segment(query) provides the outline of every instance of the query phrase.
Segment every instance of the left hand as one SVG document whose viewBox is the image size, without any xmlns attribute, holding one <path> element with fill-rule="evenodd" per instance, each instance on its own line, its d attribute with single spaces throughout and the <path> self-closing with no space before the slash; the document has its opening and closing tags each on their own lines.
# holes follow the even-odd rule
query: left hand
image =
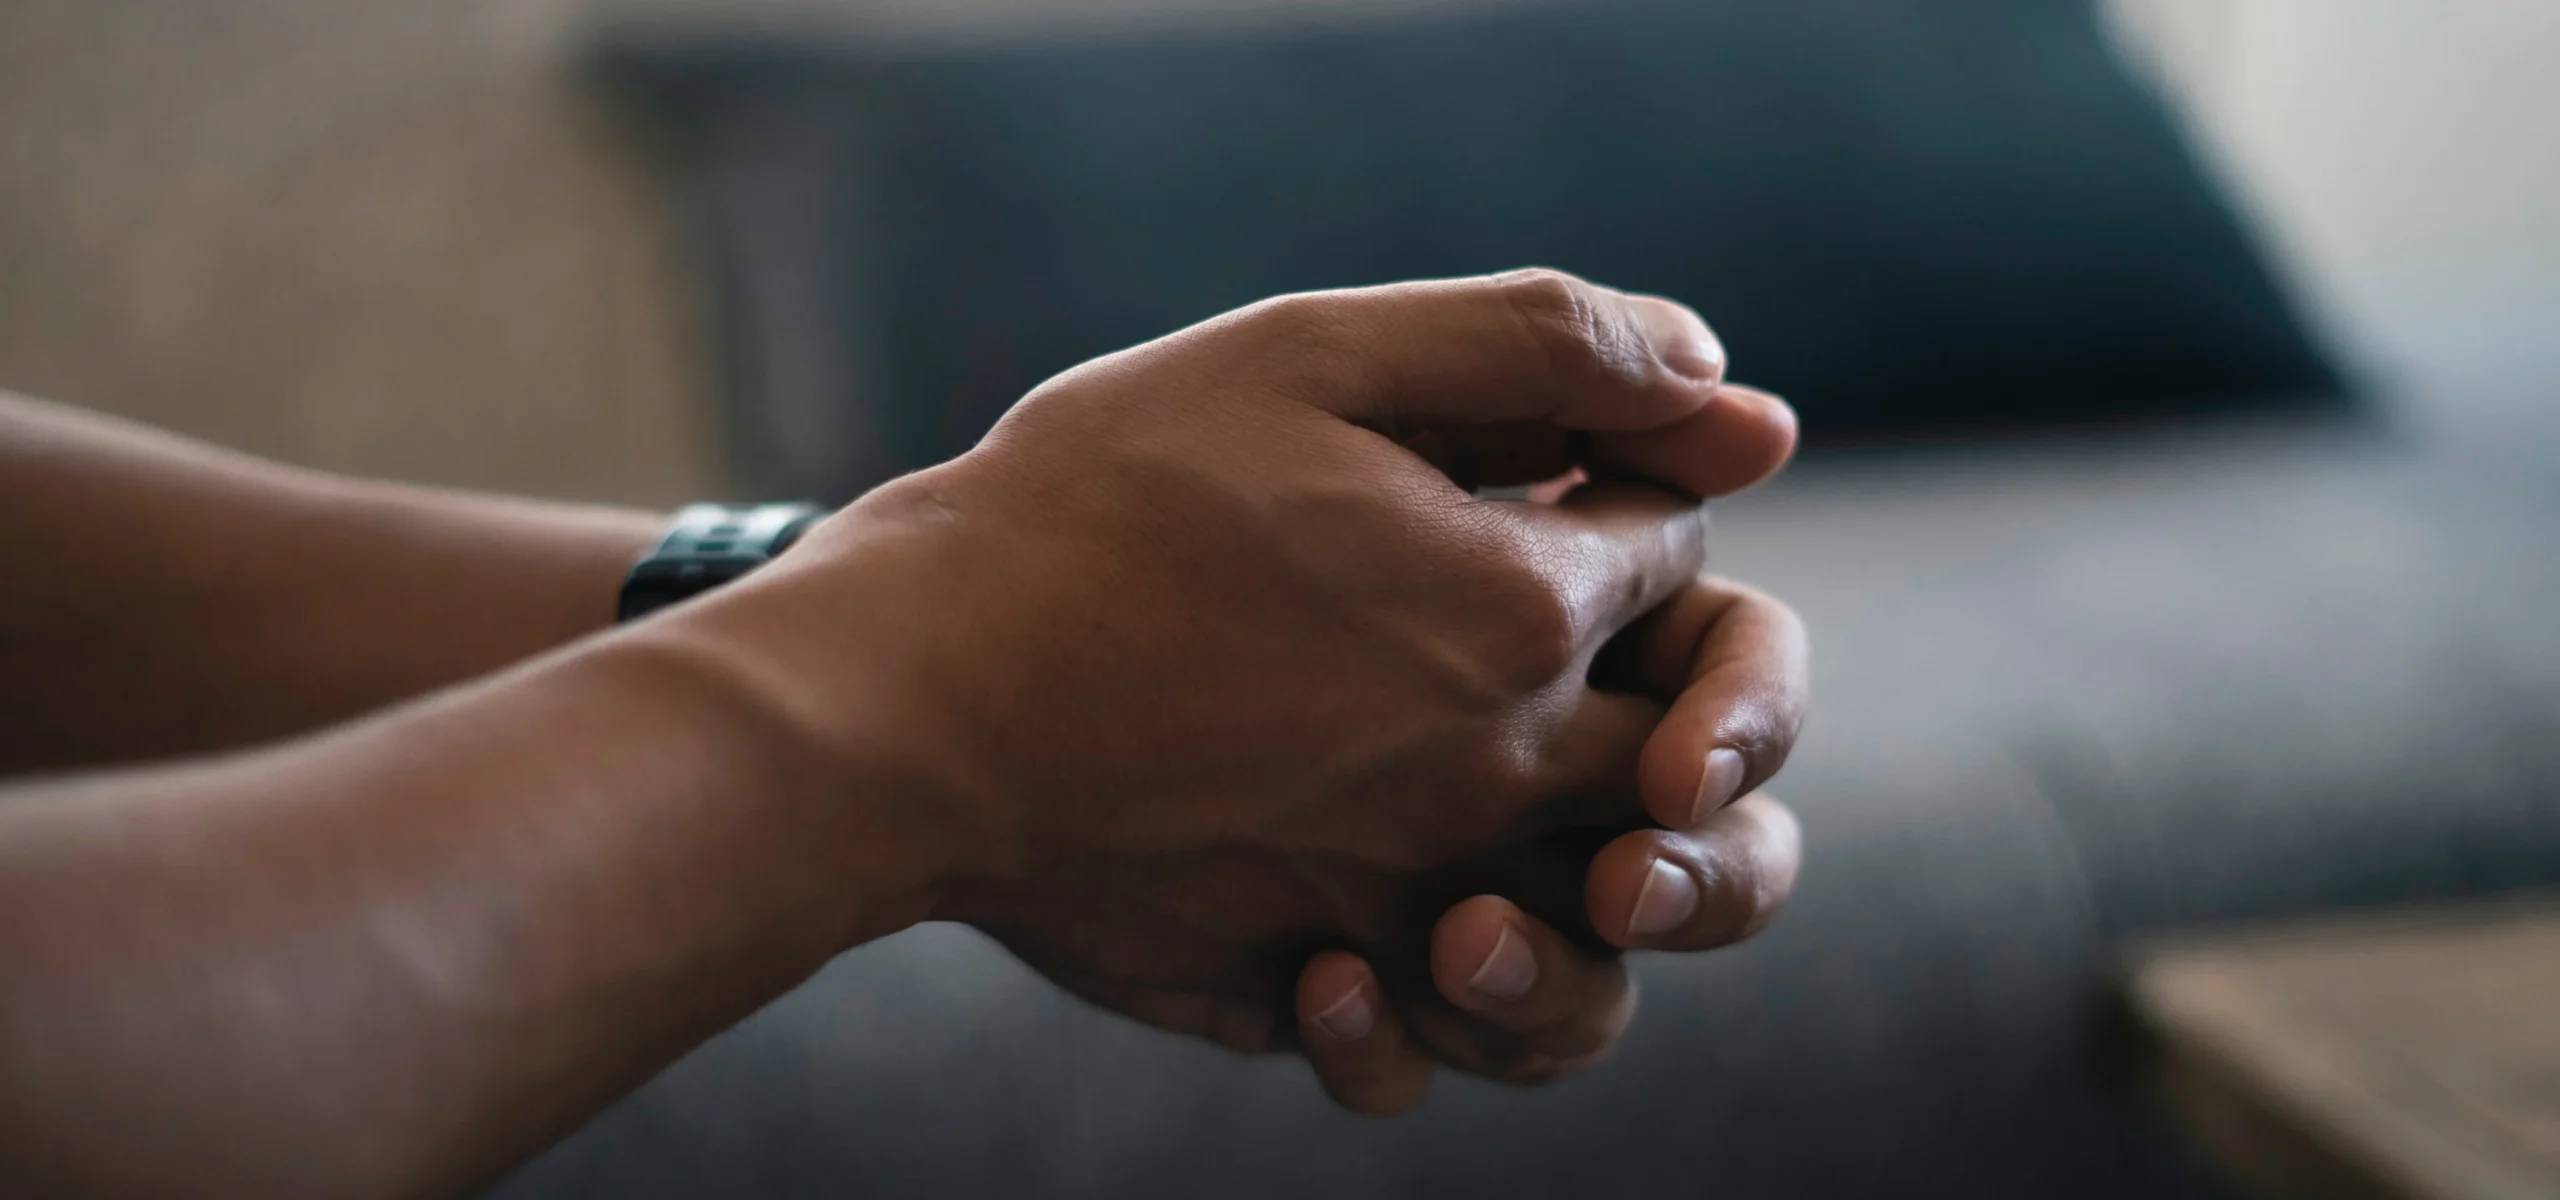
<svg viewBox="0 0 2560 1200">
<path fill-rule="evenodd" d="M 1074 992 L 1161 1028 L 1201 1036 L 1243 1053 L 1296 1049 L 1337 1103 L 1366 1115 L 1396 1115 L 1423 1100 L 1437 1065 L 1513 1083 L 1544 1083 L 1604 1059 L 1635 1013 L 1635 987 L 1621 960 L 1624 950 L 1702 951 L 1732 944 L 1763 930 L 1790 895 L 1802 854 L 1798 826 L 1784 805 L 1752 791 L 1778 771 L 1792 748 L 1807 700 L 1807 645 L 1801 622 L 1779 601 L 1729 581 L 1705 576 L 1620 635 L 1594 668 L 1595 682 L 1669 707 L 1631 770 L 1620 820 L 1533 834 L 1411 882 L 1344 864 L 1321 876 L 1281 873 L 1251 854 L 1189 863 L 1182 877 L 1132 876 L 1124 863 L 1105 875 L 1062 881 L 1084 903 L 1166 887 L 1224 897 L 1216 926 L 1154 928 L 1143 938 L 1090 941 L 1074 948 L 1087 959 L 1121 966 L 1109 975 L 1071 969 L 1045 938 L 995 913 L 976 923 Z M 1302 962 L 1291 1002 L 1253 1000 L 1256 988 L 1203 988 L 1201 979 L 1254 970 L 1251 947 L 1345 911 L 1398 913 L 1355 950 L 1320 949 Z"/>
<path fill-rule="evenodd" d="M 1314 956 L 1300 976 L 1297 994 L 1298 1043 L 1333 1099 L 1354 1111 L 1384 1116 L 1408 1110 L 1424 1098 L 1436 1063 L 1509 1082 L 1543 1083 L 1604 1059 L 1633 1016 L 1637 994 L 1620 958 L 1627 949 L 1699 951 L 1731 944 L 1760 932 L 1783 905 L 1795 881 L 1801 854 L 1799 827 L 1785 806 L 1750 791 L 1777 771 L 1793 744 L 1806 700 L 1806 643 L 1801 623 L 1783 605 L 1751 589 L 1707 577 L 1624 633 L 1596 672 L 1602 682 L 1671 703 L 1669 716 L 1646 745 L 1638 774 L 1645 809 L 1661 827 L 1552 836 L 1489 856 L 1449 879 L 1451 895 L 1471 895 L 1404 940 L 1389 939 L 1368 958 L 1336 950 Z"/>
</svg>

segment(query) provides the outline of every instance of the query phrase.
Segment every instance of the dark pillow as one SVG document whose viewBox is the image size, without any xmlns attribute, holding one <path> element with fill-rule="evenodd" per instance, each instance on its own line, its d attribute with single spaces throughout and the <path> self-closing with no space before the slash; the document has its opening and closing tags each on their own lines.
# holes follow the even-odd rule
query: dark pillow
<svg viewBox="0 0 2560 1200">
<path fill-rule="evenodd" d="M 1524 8 L 1339 31 L 906 53 L 855 42 L 759 38 L 620 41 L 602 57 L 609 75 L 657 117 L 695 194 L 726 322 L 737 445 L 758 482 L 836 495 L 964 449 L 1024 390 L 1063 367 L 1274 292 L 1547 264 L 1695 303 L 1727 338 L 1738 377 L 1785 392 L 1805 412 L 1810 442 L 1971 425 L 2107 420 L 2254 405 L 2330 403 L 2340 383 L 2158 104 L 2114 61 L 2088 8 L 2049 0 L 1887 6 L 1853 0 L 1627 1 Z"/>
</svg>

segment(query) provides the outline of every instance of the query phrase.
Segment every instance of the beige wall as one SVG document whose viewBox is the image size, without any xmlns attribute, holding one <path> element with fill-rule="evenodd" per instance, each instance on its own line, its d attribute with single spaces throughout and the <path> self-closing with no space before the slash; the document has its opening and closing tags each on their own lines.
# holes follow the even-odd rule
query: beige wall
<svg viewBox="0 0 2560 1200">
<path fill-rule="evenodd" d="M 14 0 L 0 4 L 0 386 L 113 411 L 266 454 L 343 471 L 514 491 L 663 503 L 722 492 L 701 299 L 670 232 L 668 206 L 616 124 L 575 83 L 570 56 L 583 29 L 598 22 L 778 20 L 850 27 L 887 39 L 1077 36 L 1203 22 L 1371 19 L 1422 9 L 1517 0 L 402 0 Z"/>
<path fill-rule="evenodd" d="M 2422 377 L 2560 375 L 2560 69 L 2560 4 L 2549 0 L 2114 0 L 2110 7 L 2138 56 L 2155 64 L 2210 156 L 2219 163 L 2300 278 L 2314 289 L 2350 348 L 2389 371 Z"/>
<path fill-rule="evenodd" d="M 577 92 L 560 62 L 571 32 L 569 5 L 537 0 L 16 0 L 0 6 L 0 386 L 101 407 L 277 456 L 349 471 L 536 492 L 666 503 L 717 488 L 698 333 L 659 199 L 607 120 Z"/>
</svg>

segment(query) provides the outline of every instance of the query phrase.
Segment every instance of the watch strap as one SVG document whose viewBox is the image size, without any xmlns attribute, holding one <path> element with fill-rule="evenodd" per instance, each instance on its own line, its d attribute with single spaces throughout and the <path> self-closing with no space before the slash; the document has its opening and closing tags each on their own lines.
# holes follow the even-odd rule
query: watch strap
<svg viewBox="0 0 2560 1200">
<path fill-rule="evenodd" d="M 619 594 L 618 621 L 634 620 L 739 578 L 777 557 L 825 513 L 811 504 L 774 504 L 734 506 L 705 503 L 686 506 L 677 513 L 667 533 L 629 573 Z"/>
</svg>

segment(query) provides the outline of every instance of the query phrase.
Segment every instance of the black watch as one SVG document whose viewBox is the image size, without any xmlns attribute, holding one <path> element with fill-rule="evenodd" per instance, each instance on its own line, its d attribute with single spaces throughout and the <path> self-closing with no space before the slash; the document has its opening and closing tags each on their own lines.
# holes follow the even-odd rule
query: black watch
<svg viewBox="0 0 2560 1200">
<path fill-rule="evenodd" d="M 811 504 L 773 504 L 739 507 L 698 503 L 679 510 L 670 530 L 629 573 L 619 594 L 618 621 L 630 621 L 735 580 L 776 557 L 825 514 Z"/>
</svg>

